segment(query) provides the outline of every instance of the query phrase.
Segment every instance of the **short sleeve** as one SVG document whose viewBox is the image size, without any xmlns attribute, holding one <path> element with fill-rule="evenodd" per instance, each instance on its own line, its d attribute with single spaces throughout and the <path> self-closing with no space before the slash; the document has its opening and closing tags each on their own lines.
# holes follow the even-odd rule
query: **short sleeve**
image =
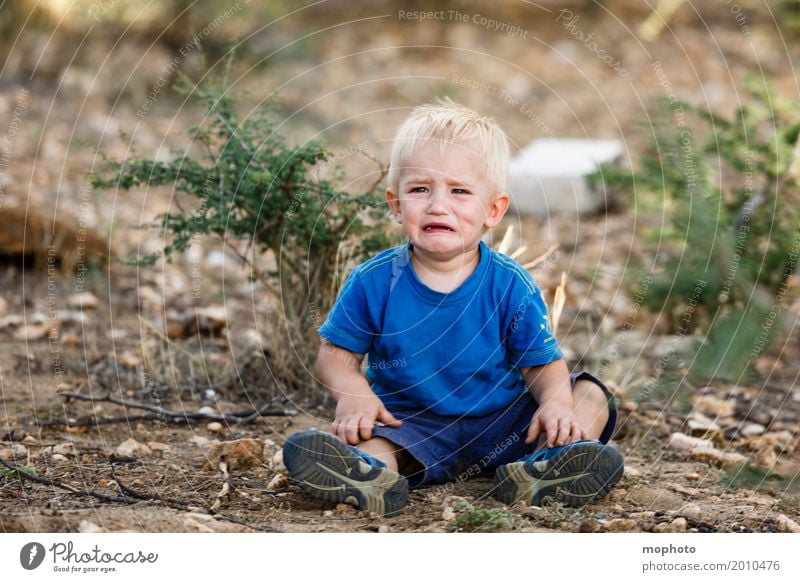
<svg viewBox="0 0 800 582">
<path fill-rule="evenodd" d="M 562 358 L 563 354 L 551 329 L 548 312 L 541 293 L 528 272 L 516 269 L 511 291 L 510 312 L 512 316 L 506 331 L 507 345 L 512 365 L 517 367 L 540 366 Z"/>
<path fill-rule="evenodd" d="M 334 344 L 357 354 L 364 354 L 370 351 L 375 334 L 368 309 L 367 297 L 362 282 L 359 269 L 355 268 L 349 275 L 334 304 L 325 322 L 319 327 L 318 332 L 320 336 Z"/>
</svg>

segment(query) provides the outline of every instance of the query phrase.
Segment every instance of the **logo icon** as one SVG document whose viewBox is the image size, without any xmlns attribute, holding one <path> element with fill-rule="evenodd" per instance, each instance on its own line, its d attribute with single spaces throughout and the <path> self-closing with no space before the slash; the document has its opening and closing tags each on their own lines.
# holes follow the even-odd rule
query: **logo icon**
<svg viewBox="0 0 800 582">
<path fill-rule="evenodd" d="M 27 570 L 33 570 L 40 566 L 45 557 L 45 547 L 41 544 L 34 541 L 23 546 L 20 552 L 20 562 L 23 568 Z"/>
</svg>

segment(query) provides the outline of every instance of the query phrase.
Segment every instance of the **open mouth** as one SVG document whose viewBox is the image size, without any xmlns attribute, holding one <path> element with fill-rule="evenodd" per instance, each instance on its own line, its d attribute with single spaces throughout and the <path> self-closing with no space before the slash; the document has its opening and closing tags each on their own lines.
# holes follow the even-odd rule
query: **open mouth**
<svg viewBox="0 0 800 582">
<path fill-rule="evenodd" d="M 456 232 L 453 228 L 443 224 L 429 224 L 422 229 L 426 232 Z"/>
</svg>

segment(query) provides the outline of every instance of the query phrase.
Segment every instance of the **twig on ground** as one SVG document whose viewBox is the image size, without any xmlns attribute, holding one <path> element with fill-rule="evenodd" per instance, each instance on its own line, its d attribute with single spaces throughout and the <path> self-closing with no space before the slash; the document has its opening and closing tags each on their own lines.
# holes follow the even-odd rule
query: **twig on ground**
<svg viewBox="0 0 800 582">
<path fill-rule="evenodd" d="M 60 395 L 65 397 L 94 403 L 101 402 L 106 402 L 130 408 L 147 410 L 155 414 L 155 418 L 147 414 L 145 420 L 169 419 L 175 422 L 187 422 L 191 420 L 207 420 L 238 424 L 246 422 L 262 416 L 296 416 L 296 411 L 281 409 L 273 409 L 268 404 L 259 409 L 233 412 L 226 414 L 180 411 L 172 411 L 153 405 L 116 398 L 110 395 L 99 397 L 88 396 L 72 392 L 61 391 Z"/>
<path fill-rule="evenodd" d="M 227 497 L 230 492 L 231 485 L 230 482 L 230 475 L 227 463 L 222 459 L 219 464 L 219 468 L 223 476 L 223 483 L 221 491 L 217 495 L 217 497 L 210 509 L 214 511 L 218 510 L 222 503 L 223 498 Z"/>
</svg>

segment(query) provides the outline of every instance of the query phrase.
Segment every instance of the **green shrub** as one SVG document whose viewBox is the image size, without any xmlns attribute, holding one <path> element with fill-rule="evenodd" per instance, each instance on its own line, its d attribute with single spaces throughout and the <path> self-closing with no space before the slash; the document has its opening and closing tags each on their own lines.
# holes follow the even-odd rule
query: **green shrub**
<svg viewBox="0 0 800 582">
<path fill-rule="evenodd" d="M 752 361 L 766 349 L 784 324 L 782 313 L 788 278 L 794 273 L 800 242 L 800 190 L 794 152 L 800 132 L 800 103 L 774 95 L 767 86 L 748 83 L 747 101 L 729 118 L 673 98 L 663 100 L 651 121 L 653 140 L 631 171 L 612 166 L 603 167 L 592 179 L 602 182 L 614 193 L 628 197 L 629 204 L 647 225 L 641 232 L 647 242 L 648 258 L 629 271 L 631 293 L 642 273 L 651 273 L 654 280 L 644 298 L 644 305 L 667 316 L 672 333 L 687 335 L 699 328 L 706 336 L 689 371 L 697 377 L 739 379 Z"/>
<path fill-rule="evenodd" d="M 331 308 L 343 278 L 351 266 L 392 243 L 385 229 L 387 213 L 378 186 L 386 173 L 382 167 L 374 184 L 366 193 L 352 194 L 337 188 L 331 180 L 320 178 L 319 166 L 329 163 L 330 155 L 322 145 L 313 141 L 290 147 L 279 133 L 271 104 L 243 119 L 238 115 L 234 101 L 220 89 L 225 83 L 191 87 L 185 78 L 180 90 L 193 93 L 206 107 L 204 123 L 190 129 L 192 146 L 185 151 L 203 152 L 194 157 L 184 153 L 167 162 L 137 157 L 121 161 L 106 159 L 107 166 L 90 178 L 94 187 L 126 190 L 170 184 L 179 195 L 189 195 L 195 207 L 160 215 L 160 226 L 171 239 L 161 252 L 138 259 L 138 264 L 154 264 L 162 255 L 170 261 L 173 254 L 185 251 L 197 236 L 212 235 L 223 241 L 248 269 L 251 277 L 276 299 L 281 311 L 270 319 L 270 336 L 285 359 L 276 363 L 274 373 L 287 384 L 307 386 L 319 341 L 312 326 Z"/>
</svg>

